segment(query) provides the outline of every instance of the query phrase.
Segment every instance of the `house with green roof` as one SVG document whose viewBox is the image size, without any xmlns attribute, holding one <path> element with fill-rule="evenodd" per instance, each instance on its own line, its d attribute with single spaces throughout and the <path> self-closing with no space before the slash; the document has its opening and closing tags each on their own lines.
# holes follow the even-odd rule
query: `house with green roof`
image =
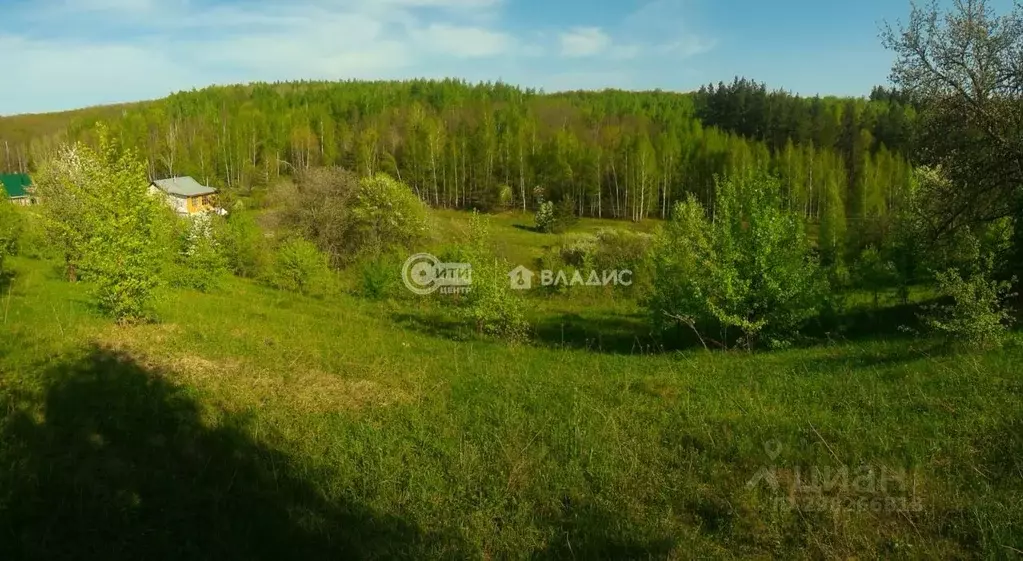
<svg viewBox="0 0 1023 561">
<path fill-rule="evenodd" d="M 32 183 L 30 176 L 26 174 L 0 174 L 0 184 L 3 188 L 4 193 L 13 203 L 26 206 L 34 203 Z"/>
</svg>

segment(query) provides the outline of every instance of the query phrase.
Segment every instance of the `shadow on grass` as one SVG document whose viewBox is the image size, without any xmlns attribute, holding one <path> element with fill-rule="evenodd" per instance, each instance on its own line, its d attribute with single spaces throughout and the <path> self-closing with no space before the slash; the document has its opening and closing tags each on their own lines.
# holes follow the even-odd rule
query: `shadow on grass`
<svg viewBox="0 0 1023 561">
<path fill-rule="evenodd" d="M 427 534 L 401 518 L 376 512 L 358 504 L 328 501 L 306 478 L 318 476 L 307 469 L 300 474 L 293 458 L 253 441 L 244 430 L 244 418 L 229 418 L 217 428 L 209 428 L 200 421 L 199 405 L 189 395 L 127 357 L 96 348 L 81 361 L 60 365 L 47 372 L 42 415 L 33 412 L 0 393 L 0 406 L 7 415 L 0 422 L 0 559 L 302 559 L 463 557 L 462 544 L 453 537 Z"/>
<path fill-rule="evenodd" d="M 610 315 L 588 316 L 572 313 L 566 313 L 548 317 L 534 326 L 533 332 L 535 344 L 557 348 L 581 349 L 612 354 L 653 354 L 676 349 L 679 343 L 666 347 L 662 340 L 652 328 L 647 317 L 639 315 Z"/>
<path fill-rule="evenodd" d="M 561 500 L 560 517 L 551 523 L 557 530 L 556 537 L 547 544 L 546 548 L 535 555 L 533 559 L 606 559 L 610 560 L 627 559 L 668 559 L 677 541 L 671 536 L 647 536 L 643 529 L 630 524 L 614 513 L 589 503 L 576 502 L 566 497 Z"/>
<path fill-rule="evenodd" d="M 15 275 L 14 271 L 9 271 L 0 270 L 0 296 L 6 297 L 10 288 L 14 281 Z"/>
<path fill-rule="evenodd" d="M 897 305 L 875 309 L 871 307 L 859 307 L 848 311 L 839 317 L 820 322 L 816 329 L 808 330 L 807 334 L 815 338 L 826 339 L 829 334 L 837 334 L 837 338 L 852 341 L 879 340 L 901 340 L 913 338 L 922 328 L 920 316 L 931 302 L 923 302 Z"/>
<path fill-rule="evenodd" d="M 476 333 L 462 322 L 441 312 L 431 311 L 433 312 L 403 313 L 391 313 L 391 320 L 401 327 L 427 335 L 455 341 L 466 341 L 476 337 Z"/>
<path fill-rule="evenodd" d="M 718 341 L 722 336 L 710 330 L 702 334 L 703 340 L 689 327 L 679 325 L 663 333 L 656 332 L 645 314 L 600 314 L 558 313 L 545 316 L 531 325 L 531 342 L 541 347 L 577 349 L 610 354 L 645 355 L 706 348 L 713 351 L 737 346 L 739 331 L 731 330 L 728 341 Z M 868 308 L 856 309 L 806 329 L 796 347 L 812 348 L 836 342 L 901 341 L 913 339 L 922 329 L 919 315 L 927 303 L 895 306 L 876 310 Z M 400 326 L 431 336 L 457 341 L 464 341 L 478 338 L 475 330 L 443 311 L 405 312 L 392 314 L 390 319 Z M 862 366 L 880 366 L 886 363 L 899 363 L 942 353 L 939 347 L 931 346 L 925 349 L 903 349 L 888 357 L 863 358 Z"/>
<path fill-rule="evenodd" d="M 671 344 L 665 344 L 651 327 L 645 316 L 637 315 L 603 315 L 585 316 L 573 313 L 565 313 L 547 317 L 531 325 L 530 338 L 532 344 L 539 347 L 577 349 L 610 354 L 653 354 L 693 347 L 699 343 L 680 329 L 680 336 L 670 338 Z M 457 341 L 465 341 L 479 337 L 471 327 L 442 312 L 422 312 L 418 313 L 394 313 L 390 318 L 399 326 L 431 336 Z"/>
<path fill-rule="evenodd" d="M 900 345 L 896 346 L 886 345 L 876 349 L 869 349 L 857 348 L 853 350 L 847 350 L 836 356 L 815 358 L 809 362 L 814 365 L 813 372 L 834 372 L 839 369 L 857 371 L 867 369 L 882 369 L 949 355 L 955 352 L 944 343 L 924 342 L 920 344 Z M 904 375 L 905 371 L 894 371 L 893 375 Z"/>
<path fill-rule="evenodd" d="M 535 226 L 531 226 L 523 224 L 514 224 L 513 227 L 517 229 L 531 232 L 536 233 L 544 233 L 540 229 Z"/>
</svg>

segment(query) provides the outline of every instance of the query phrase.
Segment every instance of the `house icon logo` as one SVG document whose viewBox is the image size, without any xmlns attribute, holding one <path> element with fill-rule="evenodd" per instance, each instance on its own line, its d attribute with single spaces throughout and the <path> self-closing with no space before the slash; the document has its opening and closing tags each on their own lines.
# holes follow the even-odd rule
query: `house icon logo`
<svg viewBox="0 0 1023 561">
<path fill-rule="evenodd" d="M 528 290 L 532 288 L 532 280 L 535 275 L 531 270 L 524 266 L 520 265 L 508 273 L 511 288 L 515 290 Z"/>
</svg>

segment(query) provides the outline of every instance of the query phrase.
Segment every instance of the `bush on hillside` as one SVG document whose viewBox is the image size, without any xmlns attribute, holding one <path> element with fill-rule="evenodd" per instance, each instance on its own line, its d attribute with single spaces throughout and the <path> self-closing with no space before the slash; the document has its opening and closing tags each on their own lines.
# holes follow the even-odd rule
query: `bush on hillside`
<svg viewBox="0 0 1023 561">
<path fill-rule="evenodd" d="M 287 229 L 295 231 L 314 243 L 329 256 L 331 264 L 336 267 L 343 267 L 364 258 L 393 250 L 410 248 L 426 233 L 427 215 L 426 206 L 409 187 L 384 174 L 360 179 L 355 173 L 339 168 L 315 168 L 302 172 L 296 186 L 282 185 L 276 189 L 287 203 L 281 214 L 281 224 Z"/>
<path fill-rule="evenodd" d="M 351 208 L 350 235 L 352 255 L 372 254 L 378 255 L 392 249 L 404 248 L 409 249 L 426 234 L 427 226 L 427 209 L 425 204 L 413 193 L 409 187 L 385 174 L 379 174 L 361 180 L 360 186 Z"/>
<path fill-rule="evenodd" d="M 561 242 L 555 249 L 557 255 L 561 263 L 553 262 L 548 266 L 542 267 L 550 269 L 556 268 L 560 265 L 565 265 L 575 267 L 584 267 L 591 263 L 594 255 L 597 251 L 598 238 L 594 235 L 590 234 L 572 234 L 561 237 Z"/>
<path fill-rule="evenodd" d="M 333 277 L 327 258 L 313 243 L 297 238 L 285 242 L 277 250 L 266 281 L 273 287 L 282 290 L 317 297 L 324 296 L 330 289 Z"/>
<path fill-rule="evenodd" d="M 18 241 L 22 231 L 22 220 L 17 210 L 6 198 L 2 192 L 0 192 L 0 234 L 0 274 L 4 273 L 4 262 L 7 257 L 16 253 L 18 249 Z"/>
<path fill-rule="evenodd" d="M 401 271 L 405 257 L 394 253 L 387 253 L 365 259 L 359 264 L 359 293 L 364 297 L 376 300 L 380 300 L 400 297 L 406 293 L 401 278 Z"/>
<path fill-rule="evenodd" d="M 271 257 L 264 234 L 251 215 L 243 212 L 229 214 L 226 220 L 218 221 L 215 236 L 228 269 L 237 276 L 245 278 L 257 278 L 263 275 L 269 266 Z"/>
<path fill-rule="evenodd" d="M 991 266 L 988 260 L 988 267 L 965 277 L 958 269 L 949 269 L 936 274 L 939 294 L 951 303 L 932 305 L 923 316 L 924 323 L 932 332 L 943 335 L 951 342 L 972 347 L 999 346 L 1013 319 L 1012 314 L 1007 305 L 1007 300 L 1016 295 L 1011 293 L 1012 282 L 991 279 Z"/>
<path fill-rule="evenodd" d="M 813 255 L 800 216 L 786 210 L 781 203 L 779 181 L 767 175 L 755 175 L 741 180 L 731 179 L 719 183 L 714 220 L 710 220 L 701 204 L 693 197 L 676 204 L 671 219 L 657 238 L 652 253 L 652 293 L 645 303 L 660 328 L 682 324 L 702 335 L 717 332 L 720 345 L 728 345 L 735 341 L 749 348 L 761 340 L 771 346 L 782 346 L 791 342 L 806 323 L 823 309 L 826 303 L 827 280 Z"/>
<path fill-rule="evenodd" d="M 507 274 L 512 268 L 506 260 L 497 258 L 491 248 L 491 240 L 488 221 L 477 212 L 473 212 L 470 222 L 470 238 L 462 254 L 465 260 L 472 265 L 472 279 L 471 290 L 461 311 L 463 317 L 470 322 L 478 333 L 490 335 L 512 341 L 524 340 L 528 334 L 528 324 L 525 319 L 524 306 L 521 296 L 511 288 Z"/>
<path fill-rule="evenodd" d="M 606 271 L 631 271 L 633 275 L 633 283 L 629 288 L 644 285 L 636 282 L 642 279 L 648 279 L 650 249 L 654 238 L 648 234 L 637 233 L 622 229 L 602 229 L 593 234 L 571 235 L 565 236 L 556 250 L 556 254 L 560 259 L 560 263 L 556 262 L 552 256 L 545 256 L 541 268 L 556 269 L 566 266 L 583 271 L 587 276 L 592 271 L 597 271 L 602 274 Z"/>
<path fill-rule="evenodd" d="M 653 240 L 652 235 L 620 229 L 601 229 L 596 234 L 596 248 L 593 259 L 593 263 L 596 268 L 602 270 L 630 270 L 635 272 L 644 270 L 648 265 L 649 255 Z"/>
<path fill-rule="evenodd" d="M 229 271 L 219 241 L 215 235 L 214 221 L 220 221 L 219 217 L 207 214 L 193 217 L 186 222 L 185 232 L 179 243 L 180 250 L 175 261 L 174 273 L 170 282 L 175 286 L 208 292 L 218 287 L 223 277 Z"/>
<path fill-rule="evenodd" d="M 156 288 L 160 285 L 161 266 L 165 258 L 165 245 L 155 242 L 165 228 L 168 212 L 162 201 L 149 195 L 146 167 L 133 151 L 120 149 L 101 126 L 99 130 L 99 150 L 95 151 L 82 144 L 61 147 L 54 158 L 45 163 L 36 177 L 36 187 L 45 204 L 41 206 L 46 218 L 48 228 L 64 256 L 69 280 L 76 280 L 79 273 L 93 281 L 93 294 L 99 308 L 125 324 L 148 319 Z"/>
</svg>

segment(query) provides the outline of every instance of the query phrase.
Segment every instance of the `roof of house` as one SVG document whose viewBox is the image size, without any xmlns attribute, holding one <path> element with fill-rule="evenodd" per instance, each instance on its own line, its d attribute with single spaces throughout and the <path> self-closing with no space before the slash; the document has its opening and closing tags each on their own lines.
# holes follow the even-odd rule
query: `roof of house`
<svg viewBox="0 0 1023 561">
<path fill-rule="evenodd" d="M 0 174 L 0 183 L 4 188 L 7 194 L 11 198 L 19 198 L 28 196 L 27 190 L 32 184 L 30 177 L 25 174 Z"/>
<path fill-rule="evenodd" d="M 207 195 L 216 193 L 216 189 L 202 185 L 192 178 L 187 177 L 177 177 L 153 181 L 153 185 L 167 193 L 173 195 L 189 197 Z"/>
</svg>

